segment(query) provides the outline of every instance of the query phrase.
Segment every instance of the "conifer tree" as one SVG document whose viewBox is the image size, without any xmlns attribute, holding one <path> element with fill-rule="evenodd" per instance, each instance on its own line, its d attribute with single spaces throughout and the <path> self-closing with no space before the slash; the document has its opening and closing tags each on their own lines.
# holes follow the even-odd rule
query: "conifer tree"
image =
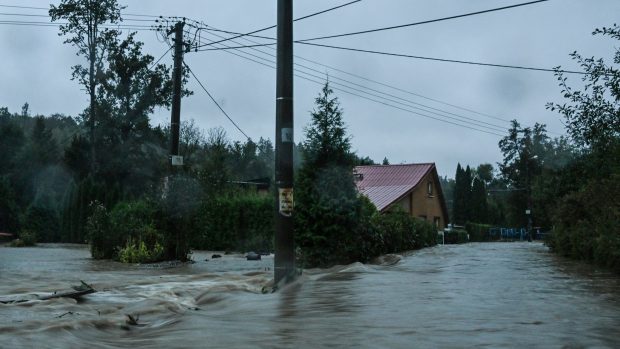
<svg viewBox="0 0 620 349">
<path fill-rule="evenodd" d="M 337 100 L 327 82 L 319 95 L 315 100 L 316 108 L 311 114 L 312 120 L 310 126 L 305 129 L 306 137 L 303 148 L 304 162 L 300 169 L 296 184 L 296 196 L 295 231 L 297 243 L 302 252 L 302 263 L 306 266 L 327 266 L 335 264 L 351 262 L 356 251 L 358 237 L 356 232 L 360 221 L 362 202 L 357 192 L 353 176 L 353 169 L 355 158 L 351 151 L 350 139 L 346 135 L 346 128 L 342 119 L 342 111 Z"/>
</svg>

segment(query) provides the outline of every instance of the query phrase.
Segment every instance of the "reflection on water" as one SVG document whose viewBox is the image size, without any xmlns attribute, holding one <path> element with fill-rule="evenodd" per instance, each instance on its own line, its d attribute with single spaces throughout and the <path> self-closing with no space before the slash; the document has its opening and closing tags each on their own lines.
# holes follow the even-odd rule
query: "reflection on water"
<svg viewBox="0 0 620 349">
<path fill-rule="evenodd" d="M 488 243 L 435 247 L 398 256 L 385 256 L 367 265 L 357 263 L 324 270 L 306 270 L 298 280 L 275 293 L 261 292 L 272 279 L 273 258 L 265 257 L 260 261 L 247 261 L 240 255 L 228 255 L 212 260 L 207 252 L 194 253 L 194 264 L 149 266 L 125 265 L 115 262 L 90 260 L 87 247 L 72 245 L 45 245 L 35 248 L 14 249 L 0 247 L 0 299 L 33 299 L 25 303 L 0 305 L 0 348 L 76 348 L 80 347 L 115 348 L 257 347 L 262 348 L 318 347 L 379 347 L 400 348 L 423 347 L 620 347 L 620 278 L 605 271 L 554 256 L 540 243 Z M 79 302 L 70 299 L 34 300 L 36 294 L 46 294 L 78 284 L 80 279 L 92 284 L 99 292 L 86 296 Z"/>
</svg>

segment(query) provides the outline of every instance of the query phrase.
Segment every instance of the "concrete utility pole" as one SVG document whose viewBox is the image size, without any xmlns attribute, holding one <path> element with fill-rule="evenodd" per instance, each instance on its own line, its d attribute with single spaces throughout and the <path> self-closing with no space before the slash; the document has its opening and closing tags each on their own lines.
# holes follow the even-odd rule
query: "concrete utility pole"
<svg viewBox="0 0 620 349">
<path fill-rule="evenodd" d="M 170 157 L 170 164 L 172 169 L 175 166 L 182 165 L 182 158 L 179 157 L 179 141 L 180 119 L 181 98 L 182 82 L 182 72 L 184 48 L 183 35 L 184 22 L 177 22 L 173 30 L 175 34 L 174 45 L 174 56 L 173 79 L 173 93 L 171 113 L 171 134 Z"/>
<path fill-rule="evenodd" d="M 277 70 L 276 93 L 276 136 L 275 177 L 277 189 L 276 199 L 277 207 L 276 217 L 274 275 L 276 285 L 282 281 L 287 282 L 292 281 L 295 275 L 295 264 L 293 222 L 294 201 L 293 194 L 293 147 L 294 143 L 293 130 L 293 6 L 293 0 L 278 0 L 277 11 Z"/>
</svg>

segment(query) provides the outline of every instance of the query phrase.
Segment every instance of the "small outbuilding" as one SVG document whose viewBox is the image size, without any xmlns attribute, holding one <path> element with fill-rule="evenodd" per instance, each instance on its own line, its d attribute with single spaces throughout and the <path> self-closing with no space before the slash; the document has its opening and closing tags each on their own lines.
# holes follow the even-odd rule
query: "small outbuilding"
<svg viewBox="0 0 620 349">
<path fill-rule="evenodd" d="M 380 212 L 385 212 L 398 207 L 413 216 L 427 221 L 434 224 L 438 230 L 444 230 L 448 221 L 448 213 L 435 164 L 431 163 L 423 163 L 419 164 L 383 165 L 356 166 L 355 170 L 356 182 L 359 192 L 368 197 L 374 204 Z"/>
</svg>

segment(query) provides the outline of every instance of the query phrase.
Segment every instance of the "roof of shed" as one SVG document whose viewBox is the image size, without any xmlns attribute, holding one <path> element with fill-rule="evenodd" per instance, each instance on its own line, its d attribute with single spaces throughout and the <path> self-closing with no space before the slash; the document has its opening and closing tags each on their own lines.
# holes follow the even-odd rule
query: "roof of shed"
<svg viewBox="0 0 620 349">
<path fill-rule="evenodd" d="M 418 185 L 425 176 L 435 167 L 435 163 L 424 163 L 420 164 L 384 165 L 356 166 L 355 171 L 356 174 L 361 175 L 361 179 L 356 182 L 359 191 L 370 199 L 375 205 L 379 211 L 383 210 L 406 194 Z"/>
</svg>

